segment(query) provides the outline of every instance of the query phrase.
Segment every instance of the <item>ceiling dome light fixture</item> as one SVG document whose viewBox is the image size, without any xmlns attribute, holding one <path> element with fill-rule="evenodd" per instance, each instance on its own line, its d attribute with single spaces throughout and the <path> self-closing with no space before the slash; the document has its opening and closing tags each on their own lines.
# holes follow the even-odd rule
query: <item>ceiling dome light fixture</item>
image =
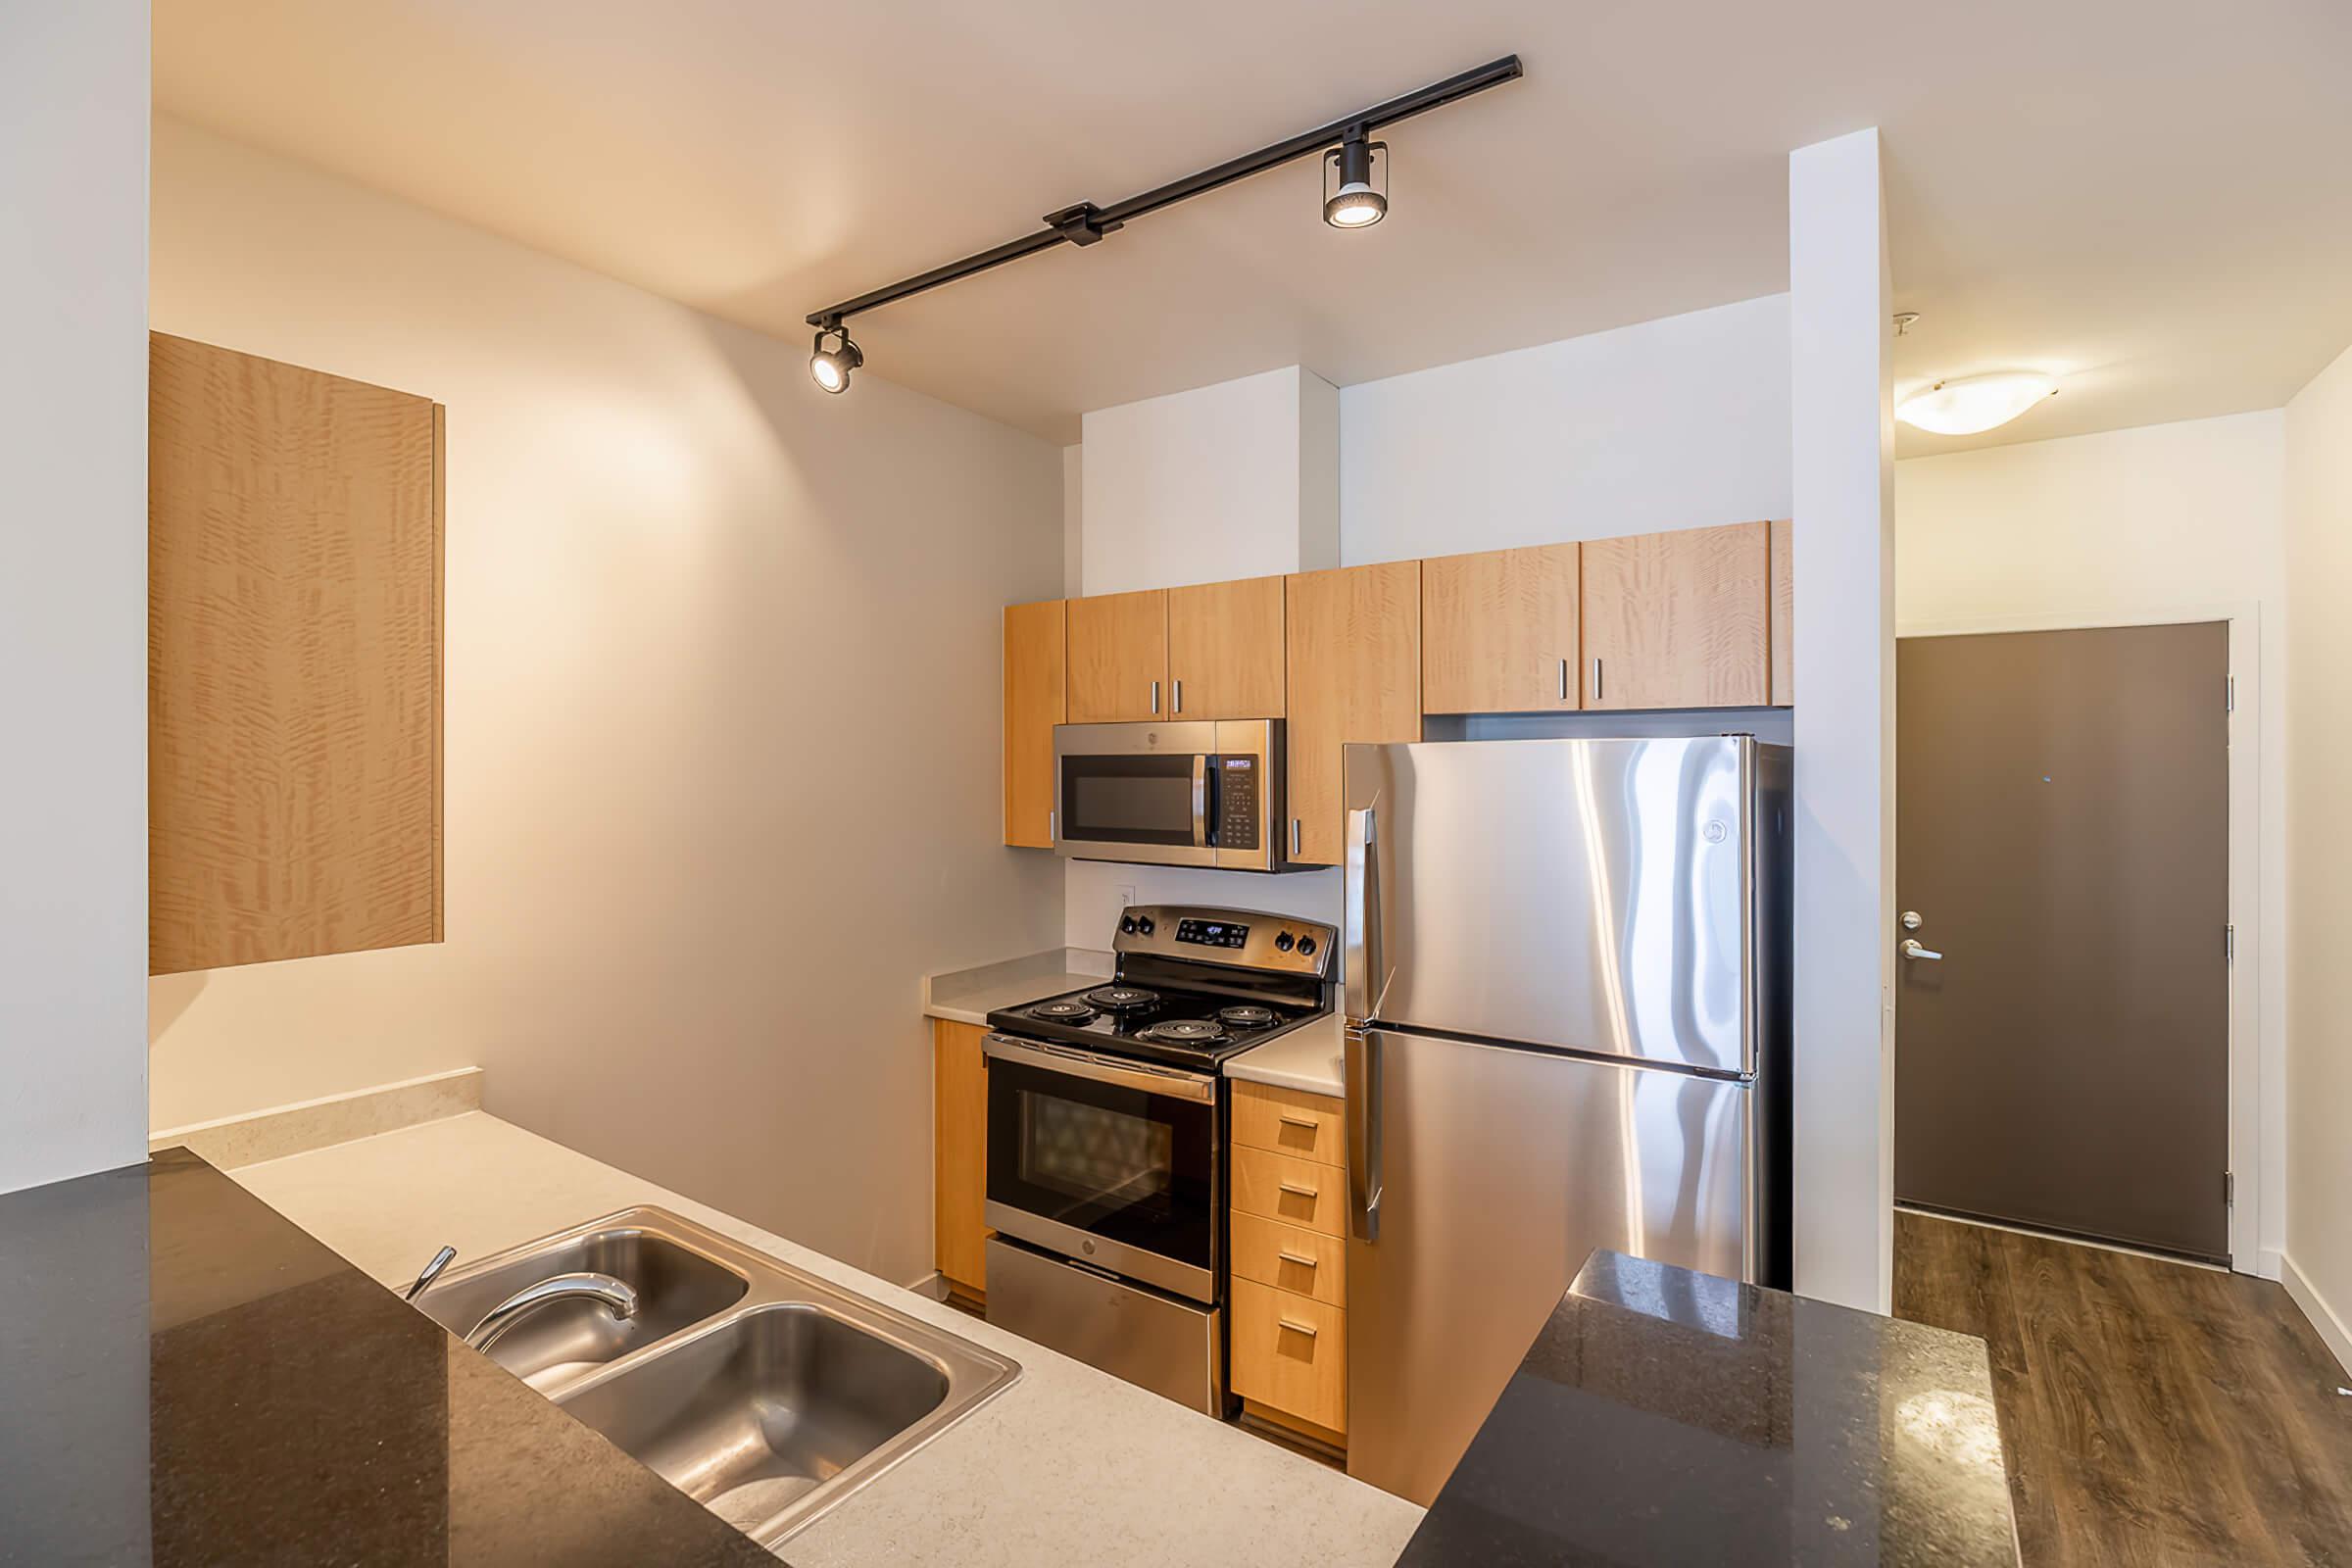
<svg viewBox="0 0 2352 1568">
<path fill-rule="evenodd" d="M 1364 228 L 1380 221 L 1388 211 L 1386 144 L 1368 142 L 1364 126 L 1351 127 L 1340 146 L 1325 156 L 1324 164 L 1327 176 L 1336 170 L 1339 180 L 1338 192 L 1328 195 L 1322 207 L 1325 223 L 1341 228 Z M 1375 189 L 1371 181 L 1376 154 L 1383 189 Z"/>
<path fill-rule="evenodd" d="M 1085 201 L 1044 216 L 1042 229 L 842 302 L 805 318 L 818 331 L 810 362 L 811 378 L 828 394 L 844 391 L 863 357 L 847 335 L 846 320 L 852 317 L 1065 243 L 1091 247 L 1134 220 L 1298 160 L 1315 156 L 1340 172 L 1339 190 L 1326 196 L 1324 220 L 1336 227 L 1360 228 L 1379 221 L 1388 210 L 1386 144 L 1367 139 L 1383 127 L 1520 78 L 1525 73 L 1518 57 L 1512 54 L 1103 208 Z M 837 348 L 825 348 L 826 336 L 839 336 Z"/>
<path fill-rule="evenodd" d="M 2060 389 L 2056 378 L 2042 372 L 2005 371 L 1936 381 L 1928 388 L 1902 401 L 1896 412 L 1899 418 L 1920 429 L 1942 435 L 1970 435 L 1989 430 L 2016 418 Z"/>
<path fill-rule="evenodd" d="M 853 371 L 861 367 L 863 362 L 862 352 L 850 337 L 846 325 L 837 321 L 827 326 L 820 326 L 813 341 L 809 366 L 811 377 L 819 388 L 829 393 L 838 394 L 847 389 Z M 830 334 L 838 339 L 837 347 L 829 350 L 825 347 L 825 339 Z"/>
</svg>

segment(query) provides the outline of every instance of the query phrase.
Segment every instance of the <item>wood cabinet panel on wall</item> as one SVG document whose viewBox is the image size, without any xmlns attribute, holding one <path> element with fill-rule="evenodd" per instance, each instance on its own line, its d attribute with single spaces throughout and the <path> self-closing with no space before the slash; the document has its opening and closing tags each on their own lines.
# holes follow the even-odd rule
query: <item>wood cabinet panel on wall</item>
<svg viewBox="0 0 2352 1568">
<path fill-rule="evenodd" d="M 1067 602 L 1067 721 L 1075 723 L 1132 721 L 1163 716 L 1168 658 L 1167 590 L 1152 590 L 1073 599 Z"/>
<path fill-rule="evenodd" d="M 1313 864 L 1339 864 L 1344 850 L 1343 748 L 1346 744 L 1419 740 L 1421 732 L 1421 563 L 1404 562 L 1296 574 L 1287 579 L 1289 807 L 1298 845 L 1292 858 Z"/>
<path fill-rule="evenodd" d="M 1769 698 L 1769 523 L 1762 521 L 1585 542 L 1582 552 L 1583 707 L 1607 710 L 1765 706 Z"/>
<path fill-rule="evenodd" d="M 1008 846 L 1052 848 L 1052 813 L 1054 808 L 1054 725 L 1064 721 L 1066 609 L 1060 600 L 1006 607 L 1004 612 L 1003 694 L 1004 842 Z"/>
<path fill-rule="evenodd" d="M 431 400 L 162 334 L 150 335 L 149 709 L 151 972 L 162 973 L 437 941 L 442 937 L 442 412 Z"/>
<path fill-rule="evenodd" d="M 1167 591 L 1167 642 L 1171 714 L 1186 719 L 1276 718 L 1286 711 L 1285 579 L 1276 576 L 1174 588 Z"/>
<path fill-rule="evenodd" d="M 986 1076 L 983 1049 L 985 1029 L 949 1019 L 934 1019 L 935 1078 L 935 1265 L 943 1277 L 968 1298 L 985 1298 Z"/>
<path fill-rule="evenodd" d="M 1787 708 L 1793 705 L 1793 611 L 1792 523 L 1788 518 L 1770 522 L 1770 564 L 1771 585 L 1769 617 L 1770 664 L 1770 704 Z"/>
<path fill-rule="evenodd" d="M 1435 713 L 1517 712 L 1574 710 L 1580 705 L 1574 669 L 1579 658 L 1580 552 L 1576 543 L 1429 559 L 1422 563 L 1423 708 Z"/>
</svg>

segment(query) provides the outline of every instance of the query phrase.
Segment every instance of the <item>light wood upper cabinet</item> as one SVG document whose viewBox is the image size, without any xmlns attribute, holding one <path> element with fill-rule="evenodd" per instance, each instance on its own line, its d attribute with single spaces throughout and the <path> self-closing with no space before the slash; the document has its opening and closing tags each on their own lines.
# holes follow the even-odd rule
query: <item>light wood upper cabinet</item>
<svg viewBox="0 0 2352 1568">
<path fill-rule="evenodd" d="M 1771 582 L 1769 638 L 1771 654 L 1770 704 L 1786 708 L 1793 705 L 1793 594 L 1791 522 L 1786 518 L 1770 522 L 1770 564 Z"/>
<path fill-rule="evenodd" d="M 149 577 L 150 965 L 155 974 L 437 941 L 442 935 L 442 411 L 431 400 L 162 334 L 150 336 Z"/>
<path fill-rule="evenodd" d="M 1286 710 L 1285 586 L 1282 577 L 1263 577 L 1169 589 L 1167 593 L 1168 705 L 1172 716 L 1187 719 L 1281 718 Z"/>
<path fill-rule="evenodd" d="M 1075 723 L 1129 721 L 1167 716 L 1168 591 L 1156 589 L 1074 599 L 1067 602 L 1067 721 Z"/>
<path fill-rule="evenodd" d="M 1582 550 L 1583 707 L 1605 710 L 1763 706 L 1769 701 L 1769 522 L 1757 522 L 1585 542 Z"/>
<path fill-rule="evenodd" d="M 986 1071 L 983 1052 L 984 1028 L 953 1020 L 933 1019 L 935 1057 L 935 1264 L 942 1276 L 967 1297 L 985 1297 Z"/>
<path fill-rule="evenodd" d="M 1423 708 L 1434 713 L 1521 712 L 1577 709 L 1579 687 L 1573 671 L 1579 659 L 1579 546 L 1572 543 L 1432 559 L 1422 562 Z"/>
<path fill-rule="evenodd" d="M 1004 612 L 1003 713 L 1004 841 L 1007 846 L 1052 848 L 1052 816 L 1054 806 L 1054 725 L 1062 722 L 1065 710 L 1065 605 L 1060 600 L 1006 607 Z"/>
<path fill-rule="evenodd" d="M 1339 864 L 1344 849 L 1342 748 L 1347 744 L 1419 740 L 1421 731 L 1421 562 L 1404 562 L 1296 574 L 1287 579 L 1289 808 L 1298 841 L 1293 859 L 1315 864 Z"/>
</svg>

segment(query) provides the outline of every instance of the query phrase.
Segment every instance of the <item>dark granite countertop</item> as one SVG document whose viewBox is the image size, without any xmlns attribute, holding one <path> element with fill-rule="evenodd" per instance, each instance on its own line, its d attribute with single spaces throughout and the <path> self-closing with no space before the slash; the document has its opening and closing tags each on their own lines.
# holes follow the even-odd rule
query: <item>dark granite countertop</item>
<svg viewBox="0 0 2352 1568">
<path fill-rule="evenodd" d="M 1605 1251 L 1593 1253 L 1549 1318 L 1399 1560 L 1400 1565 L 1510 1565 L 1866 1564 L 2015 1568 L 2017 1545 L 1983 1341 Z"/>
<path fill-rule="evenodd" d="M 146 1164 L 0 1196 L 0 1564 L 488 1564 L 767 1565 L 776 1558 L 376 1284 L 195 1155 L 173 1149 Z"/>
</svg>

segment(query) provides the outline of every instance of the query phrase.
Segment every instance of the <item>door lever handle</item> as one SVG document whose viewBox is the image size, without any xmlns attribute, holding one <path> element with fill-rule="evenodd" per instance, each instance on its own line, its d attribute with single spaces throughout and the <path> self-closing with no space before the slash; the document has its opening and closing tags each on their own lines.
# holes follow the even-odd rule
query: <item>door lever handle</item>
<svg viewBox="0 0 2352 1568">
<path fill-rule="evenodd" d="M 1927 949 L 1919 940 L 1913 938 L 1904 940 L 1899 951 L 1906 959 L 1917 960 L 1940 960 L 1945 956 L 1939 952 Z"/>
</svg>

